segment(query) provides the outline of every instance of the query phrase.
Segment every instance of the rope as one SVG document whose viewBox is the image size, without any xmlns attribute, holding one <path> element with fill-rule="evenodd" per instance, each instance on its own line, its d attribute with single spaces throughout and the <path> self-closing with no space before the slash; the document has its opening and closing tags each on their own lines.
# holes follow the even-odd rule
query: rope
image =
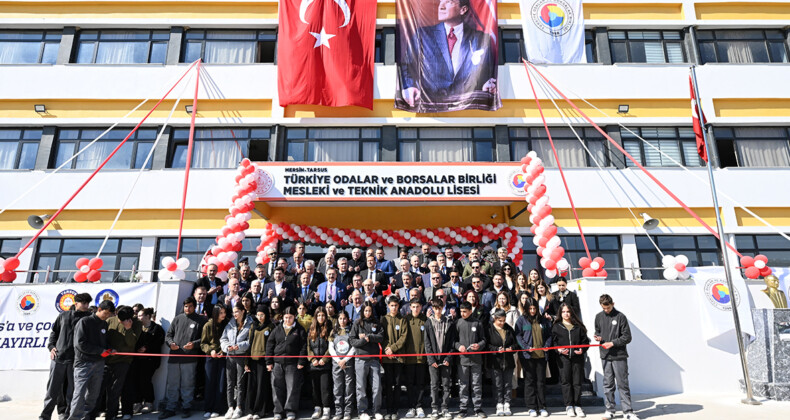
<svg viewBox="0 0 790 420">
<path fill-rule="evenodd" d="M 525 69 L 528 76 L 529 83 L 546 132 L 562 179 L 577 226 L 588 258 L 592 259 L 586 239 L 584 235 L 574 202 L 571 194 L 554 144 L 549 129 L 533 84 L 531 76 L 525 60 L 522 59 L 524 62 Z"/>
<path fill-rule="evenodd" d="M 178 260 L 180 256 L 180 249 L 181 245 L 187 193 L 194 141 L 195 121 L 198 110 L 197 106 L 198 100 L 198 95 L 200 83 L 200 78 L 201 60 L 197 59 L 196 76 L 196 81 L 192 107 L 187 153 L 185 165 L 186 166 L 184 180 L 181 210 L 180 216 L 179 231 L 176 252 L 176 260 Z"/>
</svg>

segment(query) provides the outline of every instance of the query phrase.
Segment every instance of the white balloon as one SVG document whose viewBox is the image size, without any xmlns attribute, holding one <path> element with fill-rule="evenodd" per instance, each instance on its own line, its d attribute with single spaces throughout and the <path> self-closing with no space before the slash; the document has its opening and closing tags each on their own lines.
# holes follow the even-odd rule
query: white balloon
<svg viewBox="0 0 790 420">
<path fill-rule="evenodd" d="M 541 222 L 535 230 L 535 236 L 537 237 L 541 237 L 546 229 L 546 227 L 542 225 L 542 220 Z"/>
<path fill-rule="evenodd" d="M 754 262 L 754 266 L 759 269 L 761 270 L 766 267 L 766 263 L 764 261 L 760 260 L 755 260 Z"/>
<path fill-rule="evenodd" d="M 594 261 L 592 263 L 591 261 L 590 268 L 591 268 L 596 271 L 600 269 L 601 268 L 599 263 Z"/>
<path fill-rule="evenodd" d="M 548 241 L 547 246 L 551 245 L 552 247 L 556 247 L 560 245 L 561 244 L 561 240 L 559 237 L 555 236 Z"/>
<path fill-rule="evenodd" d="M 530 224 L 535 224 L 535 221 L 537 216 L 535 214 L 531 214 L 529 217 Z"/>
<path fill-rule="evenodd" d="M 662 266 L 665 268 L 672 267 L 674 266 L 676 262 L 676 258 L 671 255 L 665 255 L 662 259 Z"/>
<path fill-rule="evenodd" d="M 553 221 L 548 220 L 548 217 L 547 217 L 540 220 L 539 225 L 545 229 L 546 228 L 549 226 L 551 226 Z"/>
<path fill-rule="evenodd" d="M 284 231 L 282 228 L 278 227 L 277 229 L 276 227 L 276 231 L 278 235 L 282 235 Z"/>
<path fill-rule="evenodd" d="M 678 272 L 678 278 L 685 280 L 689 278 L 690 277 L 690 273 L 688 271 Z"/>
<path fill-rule="evenodd" d="M 184 280 L 186 276 L 185 277 L 185 273 L 183 270 L 177 269 L 172 273 L 172 277 L 175 279 L 180 280 Z"/>
<path fill-rule="evenodd" d="M 539 246 L 539 242 L 540 238 L 539 236 L 534 236 L 533 239 L 533 243 L 535 246 Z"/>
<path fill-rule="evenodd" d="M 166 281 L 171 279 L 172 273 L 165 268 L 161 269 L 158 273 L 159 281 Z"/>
<path fill-rule="evenodd" d="M 251 213 L 247 212 L 245 213 L 243 213 L 244 219 L 244 221 L 248 221 L 252 219 Z"/>
<path fill-rule="evenodd" d="M 545 196 L 540 197 L 536 202 L 535 205 L 543 206 L 549 203 L 549 197 Z"/>
<path fill-rule="evenodd" d="M 504 236 L 505 238 L 509 238 L 512 237 L 513 234 L 510 232 L 506 232 Z"/>
<path fill-rule="evenodd" d="M 190 263 L 189 259 L 182 257 L 183 258 L 179 258 L 176 262 L 178 269 L 182 270 L 186 270 L 189 267 Z"/>
<path fill-rule="evenodd" d="M 80 272 L 87 273 L 91 270 L 90 269 L 89 265 L 84 265 L 79 268 L 79 270 Z M 172 261 L 172 258 L 171 259 Z"/>
<path fill-rule="evenodd" d="M 226 282 L 227 281 L 228 273 L 225 271 L 222 272 L 217 274 L 217 278 L 218 277 L 224 281 L 222 282 Z"/>
<path fill-rule="evenodd" d="M 671 268 L 667 268 L 663 271 L 663 275 L 665 279 L 669 280 L 673 280 L 677 279 L 679 274 L 677 270 L 675 268 L 669 267 Z"/>
<path fill-rule="evenodd" d="M 405 234 L 403 235 L 406 240 L 407 238 L 407 240 L 411 238 L 411 234 L 409 232 L 405 232 L 407 233 L 403 233 Z"/>
<path fill-rule="evenodd" d="M 174 258 L 169 256 L 162 258 L 162 265 L 163 267 L 167 267 L 176 262 Z"/>
<path fill-rule="evenodd" d="M 554 216 L 550 214 L 551 215 L 547 215 L 545 218 L 541 219 L 541 222 L 543 222 L 547 224 L 547 225 L 551 225 L 554 224 L 555 220 Z"/>
<path fill-rule="evenodd" d="M 545 270 L 545 276 L 548 278 L 553 278 L 557 275 L 557 271 L 555 270 Z"/>
<path fill-rule="evenodd" d="M 217 256 L 212 256 L 207 259 L 208 264 L 213 264 L 217 265 L 220 261 Z"/>
<path fill-rule="evenodd" d="M 534 161 L 535 158 L 537 158 L 537 153 L 534 151 L 531 151 L 526 155 L 532 159 L 531 162 Z"/>
<path fill-rule="evenodd" d="M 263 258 L 259 256 L 255 258 L 256 265 L 257 264 L 263 264 Z"/>
<path fill-rule="evenodd" d="M 561 258 L 557 263 L 557 268 L 562 271 L 564 271 L 568 270 L 569 266 L 569 265 L 568 261 L 564 258 Z"/>
<path fill-rule="evenodd" d="M 473 229 L 473 231 L 471 233 L 475 236 L 479 235 L 479 230 L 477 229 Z"/>
<path fill-rule="evenodd" d="M 237 253 L 233 251 L 229 251 L 231 252 L 228 252 L 229 256 L 229 260 L 227 261 L 233 261 L 237 259 Z"/>
<path fill-rule="evenodd" d="M 535 157 L 531 163 L 533 163 L 534 161 L 535 166 L 543 166 L 543 162 L 541 158 Z"/>
<path fill-rule="evenodd" d="M 528 195 L 533 196 L 536 191 L 537 187 L 533 184 L 529 185 L 526 190 L 528 194 Z"/>
<path fill-rule="evenodd" d="M 373 241 L 372 238 L 369 237 L 365 239 L 365 243 L 368 245 L 372 244 Z M 413 239 L 415 239 L 414 237 Z"/>
<path fill-rule="evenodd" d="M 687 266 L 689 262 L 689 260 L 687 256 L 681 254 L 675 257 L 675 261 L 684 265 L 685 266 Z"/>
</svg>

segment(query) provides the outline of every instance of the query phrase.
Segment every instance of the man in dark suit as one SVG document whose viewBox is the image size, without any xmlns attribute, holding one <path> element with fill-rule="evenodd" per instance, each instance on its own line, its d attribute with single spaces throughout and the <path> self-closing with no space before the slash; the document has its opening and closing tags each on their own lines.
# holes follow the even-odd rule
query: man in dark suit
<svg viewBox="0 0 790 420">
<path fill-rule="evenodd" d="M 265 295 L 263 293 L 263 284 L 261 280 L 256 279 L 251 282 L 250 291 L 253 297 L 253 308 L 257 308 L 257 305 L 263 303 Z"/>
<path fill-rule="evenodd" d="M 438 5 L 438 25 L 417 28 L 416 37 L 407 45 L 419 51 L 404 54 L 408 59 L 400 65 L 400 84 L 402 99 L 412 107 L 422 102 L 443 104 L 448 102 L 452 97 L 475 91 L 480 91 L 496 94 L 497 82 L 495 78 L 496 66 L 496 52 L 490 36 L 476 29 L 476 19 L 468 0 L 443 0 Z"/>
<path fill-rule="evenodd" d="M 195 288 L 193 295 L 197 303 L 195 310 L 196 314 L 203 316 L 209 319 L 212 317 L 213 309 L 213 305 L 207 301 L 207 295 L 206 290 L 203 286 L 199 286 Z"/>
<path fill-rule="evenodd" d="M 431 261 L 428 266 L 429 272 L 422 275 L 422 283 L 427 287 L 431 286 L 432 280 L 432 275 L 437 272 L 441 277 L 441 284 L 449 280 L 449 276 L 442 274 L 439 268 L 439 263 L 436 261 Z"/>
<path fill-rule="evenodd" d="M 356 321 L 361 316 L 363 300 L 362 293 L 355 289 L 351 294 L 349 299 L 350 303 L 345 307 L 345 311 L 347 312 L 352 323 Z"/>
<path fill-rule="evenodd" d="M 338 269 L 337 270 L 337 281 L 345 285 L 351 284 L 355 272 L 349 270 L 348 261 L 347 257 L 340 257 L 337 262 Z"/>
<path fill-rule="evenodd" d="M 359 248 L 353 248 L 351 257 L 348 261 L 348 270 L 353 273 L 358 273 L 364 270 L 366 266 L 366 258 L 362 254 L 362 250 Z"/>
<path fill-rule="evenodd" d="M 294 302 L 297 306 L 299 302 L 304 302 L 307 308 L 308 314 L 312 314 L 316 306 L 320 304 L 318 298 L 316 289 L 311 286 L 309 274 L 306 272 L 300 276 L 300 285 L 295 289 Z"/>
<path fill-rule="evenodd" d="M 487 290 L 486 294 L 490 294 L 492 296 L 485 298 L 490 300 L 494 303 L 496 303 L 496 300 L 499 293 L 503 291 L 508 294 L 509 301 L 513 306 L 515 297 L 511 291 L 507 287 L 504 283 L 504 276 L 500 273 L 495 273 L 492 278 L 492 283 L 491 287 Z M 483 300 L 481 297 L 481 301 Z"/>
<path fill-rule="evenodd" d="M 502 272 L 505 265 L 511 266 L 511 275 L 515 276 L 516 272 L 516 266 L 508 256 L 507 253 L 507 249 L 503 247 L 499 247 L 497 251 L 497 259 L 492 266 L 493 273 Z"/>
<path fill-rule="evenodd" d="M 214 264 L 209 264 L 206 268 L 206 276 L 198 279 L 195 285 L 195 288 L 202 287 L 206 290 L 208 302 L 213 305 L 218 302 L 218 297 L 223 294 L 224 283 L 221 278 L 217 277 L 218 267 Z"/>
<path fill-rule="evenodd" d="M 328 268 L 326 274 L 327 281 L 318 285 L 317 290 L 320 302 L 325 303 L 329 300 L 336 302 L 338 304 L 346 298 L 346 288 L 345 284 L 339 283 L 337 280 L 337 269 L 333 268 Z"/>
<path fill-rule="evenodd" d="M 295 295 L 294 290 L 294 286 L 292 283 L 285 281 L 285 270 L 281 267 L 275 268 L 273 281 L 264 285 L 263 293 L 264 297 L 264 303 L 269 303 L 270 299 L 275 296 L 280 296 L 284 302 L 291 302 Z"/>
<path fill-rule="evenodd" d="M 373 280 L 376 291 L 380 291 L 386 289 L 389 283 L 387 278 L 384 273 L 376 268 L 376 264 L 377 262 L 375 256 L 371 255 L 366 258 L 367 266 L 368 267 L 360 272 L 363 282 L 367 279 Z"/>
<path fill-rule="evenodd" d="M 391 282 L 393 289 L 398 289 L 403 287 L 403 281 L 402 277 L 406 273 L 408 273 L 413 281 L 413 274 L 410 262 L 406 259 L 400 259 L 399 269 L 397 273 L 393 276 Z"/>
<path fill-rule="evenodd" d="M 421 269 L 422 273 L 426 273 L 428 270 L 428 266 L 431 261 L 435 260 L 435 257 L 431 254 L 430 250 L 431 248 L 429 244 L 421 244 L 421 254 L 416 254 L 419 259 L 419 264 L 415 267 L 419 267 Z"/>
<path fill-rule="evenodd" d="M 444 282 L 441 273 L 437 272 L 433 273 L 429 273 L 430 279 L 429 286 L 425 288 L 424 293 L 424 300 L 428 301 L 432 300 L 435 296 L 436 292 L 440 290 L 444 290 L 443 284 Z"/>
<path fill-rule="evenodd" d="M 303 242 L 297 242 L 294 246 L 292 256 L 287 260 L 288 264 L 288 270 L 295 274 L 297 273 L 293 271 L 296 267 L 298 269 L 304 261 L 304 257 L 305 247 Z"/>
<path fill-rule="evenodd" d="M 305 273 L 308 275 L 310 287 L 314 290 L 317 290 L 317 286 L 322 283 L 326 281 L 326 279 L 324 275 L 316 270 L 316 264 L 311 260 L 307 260 L 305 263 Z"/>
<path fill-rule="evenodd" d="M 383 296 L 376 290 L 374 282 L 372 279 L 365 279 L 363 283 L 364 294 L 363 292 L 362 297 L 363 302 L 370 301 L 373 305 L 376 310 L 376 314 L 375 314 L 377 318 L 385 315 L 387 311 Z"/>
<path fill-rule="evenodd" d="M 271 248 L 267 248 L 266 251 L 267 255 L 270 261 L 262 266 L 263 270 L 263 274 L 266 279 L 265 283 L 266 283 L 272 280 L 274 269 L 278 265 L 277 251 Z"/>
<path fill-rule="evenodd" d="M 448 275 L 450 271 L 454 270 L 458 271 L 459 275 L 463 272 L 463 265 L 461 261 L 455 258 L 455 254 L 453 249 L 451 246 L 447 246 L 444 250 L 445 262 L 445 266 L 450 267 L 447 271 Z"/>
<path fill-rule="evenodd" d="M 467 290 L 472 288 L 472 279 L 475 277 L 479 278 L 483 284 L 482 290 L 487 290 L 491 284 L 489 279 L 487 275 L 482 272 L 482 266 L 480 261 L 472 261 L 470 265 L 472 272 L 469 276 L 464 279 L 464 282 Z"/>
</svg>

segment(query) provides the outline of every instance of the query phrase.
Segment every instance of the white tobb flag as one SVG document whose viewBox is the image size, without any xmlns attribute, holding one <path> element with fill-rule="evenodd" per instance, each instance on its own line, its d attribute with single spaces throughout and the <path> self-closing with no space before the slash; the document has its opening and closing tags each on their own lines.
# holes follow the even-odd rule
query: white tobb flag
<svg viewBox="0 0 790 420">
<path fill-rule="evenodd" d="M 723 266 L 718 266 L 712 267 L 687 267 L 688 271 L 693 278 L 700 309 L 700 319 L 703 326 L 704 338 L 709 341 L 735 330 L 730 301 L 734 295 L 738 311 L 742 333 L 754 336 L 754 327 L 752 319 L 749 293 L 745 282 L 736 270 L 732 272 L 733 278 L 734 293 L 728 289 Z"/>
<path fill-rule="evenodd" d="M 521 10 L 524 15 L 523 20 L 527 58 L 533 63 L 586 63 L 585 44 L 584 20 L 582 9 L 582 0 L 521 0 Z"/>
</svg>

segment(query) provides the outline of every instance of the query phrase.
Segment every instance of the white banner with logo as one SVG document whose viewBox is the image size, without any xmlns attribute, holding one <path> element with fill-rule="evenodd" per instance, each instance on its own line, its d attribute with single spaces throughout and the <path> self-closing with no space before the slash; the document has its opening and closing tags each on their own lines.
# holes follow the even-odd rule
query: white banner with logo
<svg viewBox="0 0 790 420">
<path fill-rule="evenodd" d="M 257 166 L 257 198 L 268 201 L 449 201 L 509 201 L 522 200 L 525 194 L 520 164 L 512 163 L 451 163 L 431 164 L 382 162 L 374 163 L 292 163 L 268 162 Z"/>
<path fill-rule="evenodd" d="M 582 8 L 582 0 L 521 0 L 527 59 L 533 63 L 586 63 L 585 44 L 584 19 Z"/>
<path fill-rule="evenodd" d="M 734 292 L 729 289 L 725 276 L 724 267 L 717 266 L 713 267 L 687 267 L 695 283 L 695 291 L 699 298 L 700 320 L 703 326 L 704 338 L 709 341 L 734 330 L 734 322 L 732 313 L 731 300 L 733 296 L 738 310 L 742 332 L 754 336 L 754 327 L 751 314 L 751 307 L 748 289 L 744 280 L 737 271 L 732 271 Z"/>
<path fill-rule="evenodd" d="M 140 303 L 147 307 L 154 307 L 157 296 L 157 283 L 69 283 L 44 285 L 26 284 L 0 286 L 0 370 L 49 370 L 50 360 L 47 346 L 53 323 L 60 313 L 70 308 L 74 302 L 74 296 L 79 293 L 89 293 L 93 299 L 93 305 L 97 305 L 103 300 L 111 300 L 117 305 L 132 305 Z"/>
</svg>

